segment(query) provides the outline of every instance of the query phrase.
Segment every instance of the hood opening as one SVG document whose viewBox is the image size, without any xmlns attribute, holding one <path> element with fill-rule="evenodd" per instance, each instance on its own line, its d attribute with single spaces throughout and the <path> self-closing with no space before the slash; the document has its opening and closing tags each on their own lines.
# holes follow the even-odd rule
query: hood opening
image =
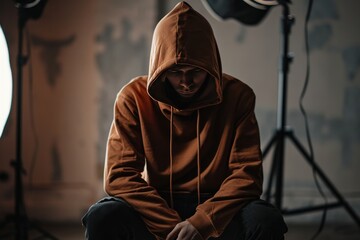
<svg viewBox="0 0 360 240">
<path fill-rule="evenodd" d="M 215 81 L 212 76 L 208 75 L 205 83 L 201 87 L 194 97 L 188 100 L 184 101 L 173 88 L 170 84 L 166 78 L 165 73 L 161 75 L 158 81 L 154 81 L 153 85 L 149 90 L 151 95 L 156 96 L 156 101 L 163 103 L 172 107 L 178 110 L 193 110 L 212 105 L 219 103 L 221 100 L 216 90 L 217 89 Z"/>
<path fill-rule="evenodd" d="M 206 19 L 192 8 L 189 4 L 182 2 L 176 5 L 157 25 L 154 31 L 150 55 L 148 80 L 147 85 L 148 94 L 156 101 L 173 107 L 179 110 L 195 110 L 204 107 L 220 103 L 222 99 L 222 72 L 220 56 L 214 34 L 210 25 Z M 187 104 L 183 107 L 167 95 L 167 86 L 165 76 L 166 70 L 176 65 L 189 65 L 203 69 L 207 72 L 209 76 L 207 88 L 202 95 L 197 98 L 192 104 Z"/>
</svg>

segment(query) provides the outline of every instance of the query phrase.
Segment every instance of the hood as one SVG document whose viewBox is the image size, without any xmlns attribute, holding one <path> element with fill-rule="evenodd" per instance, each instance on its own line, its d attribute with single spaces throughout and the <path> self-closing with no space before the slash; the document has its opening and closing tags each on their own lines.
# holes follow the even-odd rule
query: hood
<svg viewBox="0 0 360 240">
<path fill-rule="evenodd" d="M 150 55 L 149 70 L 147 86 L 147 90 L 150 97 L 159 102 L 161 108 L 173 107 L 177 110 L 194 110 L 220 103 L 222 99 L 222 72 L 220 56 L 215 38 L 211 27 L 207 20 L 197 12 L 188 4 L 184 2 L 180 2 L 166 15 L 158 23 L 154 31 Z M 165 74 L 166 70 L 175 65 L 188 65 L 200 68 L 206 70 L 208 74 L 208 78 L 205 90 L 190 103 L 185 106 L 178 105 L 167 93 L 167 89 L 169 86 L 166 81 Z"/>
</svg>

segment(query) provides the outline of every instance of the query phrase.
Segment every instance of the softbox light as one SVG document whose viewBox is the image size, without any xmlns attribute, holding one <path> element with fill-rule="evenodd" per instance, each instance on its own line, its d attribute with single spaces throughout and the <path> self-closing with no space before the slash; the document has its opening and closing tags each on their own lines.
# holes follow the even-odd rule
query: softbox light
<svg viewBox="0 0 360 240">
<path fill-rule="evenodd" d="M 237 20 L 244 24 L 249 25 L 255 25 L 259 23 L 267 14 L 271 7 L 279 4 L 278 1 L 270 0 L 202 0 L 205 7 L 213 16 L 219 20 L 223 20 L 232 18 Z"/>
<path fill-rule="evenodd" d="M 12 75 L 10 66 L 9 53 L 7 42 L 1 26 L 0 27 L 0 69 L 1 67 L 0 74 L 0 130 L 0 137 L 2 136 L 10 111 L 11 107 L 13 87 L 12 82 Z"/>
</svg>

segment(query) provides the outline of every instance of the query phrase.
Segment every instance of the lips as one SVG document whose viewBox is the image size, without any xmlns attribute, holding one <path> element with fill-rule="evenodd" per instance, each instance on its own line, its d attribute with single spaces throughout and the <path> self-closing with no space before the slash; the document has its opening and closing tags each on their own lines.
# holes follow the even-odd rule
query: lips
<svg viewBox="0 0 360 240">
<path fill-rule="evenodd" d="M 183 96 L 190 96 L 194 95 L 195 92 L 193 91 L 189 92 L 191 91 L 178 91 L 179 94 Z"/>
</svg>

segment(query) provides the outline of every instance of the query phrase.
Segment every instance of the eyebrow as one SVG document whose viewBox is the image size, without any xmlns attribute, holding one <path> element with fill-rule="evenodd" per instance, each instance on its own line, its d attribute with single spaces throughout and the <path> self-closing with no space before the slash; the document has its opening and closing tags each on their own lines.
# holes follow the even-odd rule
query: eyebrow
<svg viewBox="0 0 360 240">
<path fill-rule="evenodd" d="M 183 69 L 180 67 L 172 67 L 167 70 L 168 71 L 180 71 Z M 187 71 L 200 70 L 202 69 L 198 67 L 197 67 L 195 67 L 190 69 Z"/>
</svg>

